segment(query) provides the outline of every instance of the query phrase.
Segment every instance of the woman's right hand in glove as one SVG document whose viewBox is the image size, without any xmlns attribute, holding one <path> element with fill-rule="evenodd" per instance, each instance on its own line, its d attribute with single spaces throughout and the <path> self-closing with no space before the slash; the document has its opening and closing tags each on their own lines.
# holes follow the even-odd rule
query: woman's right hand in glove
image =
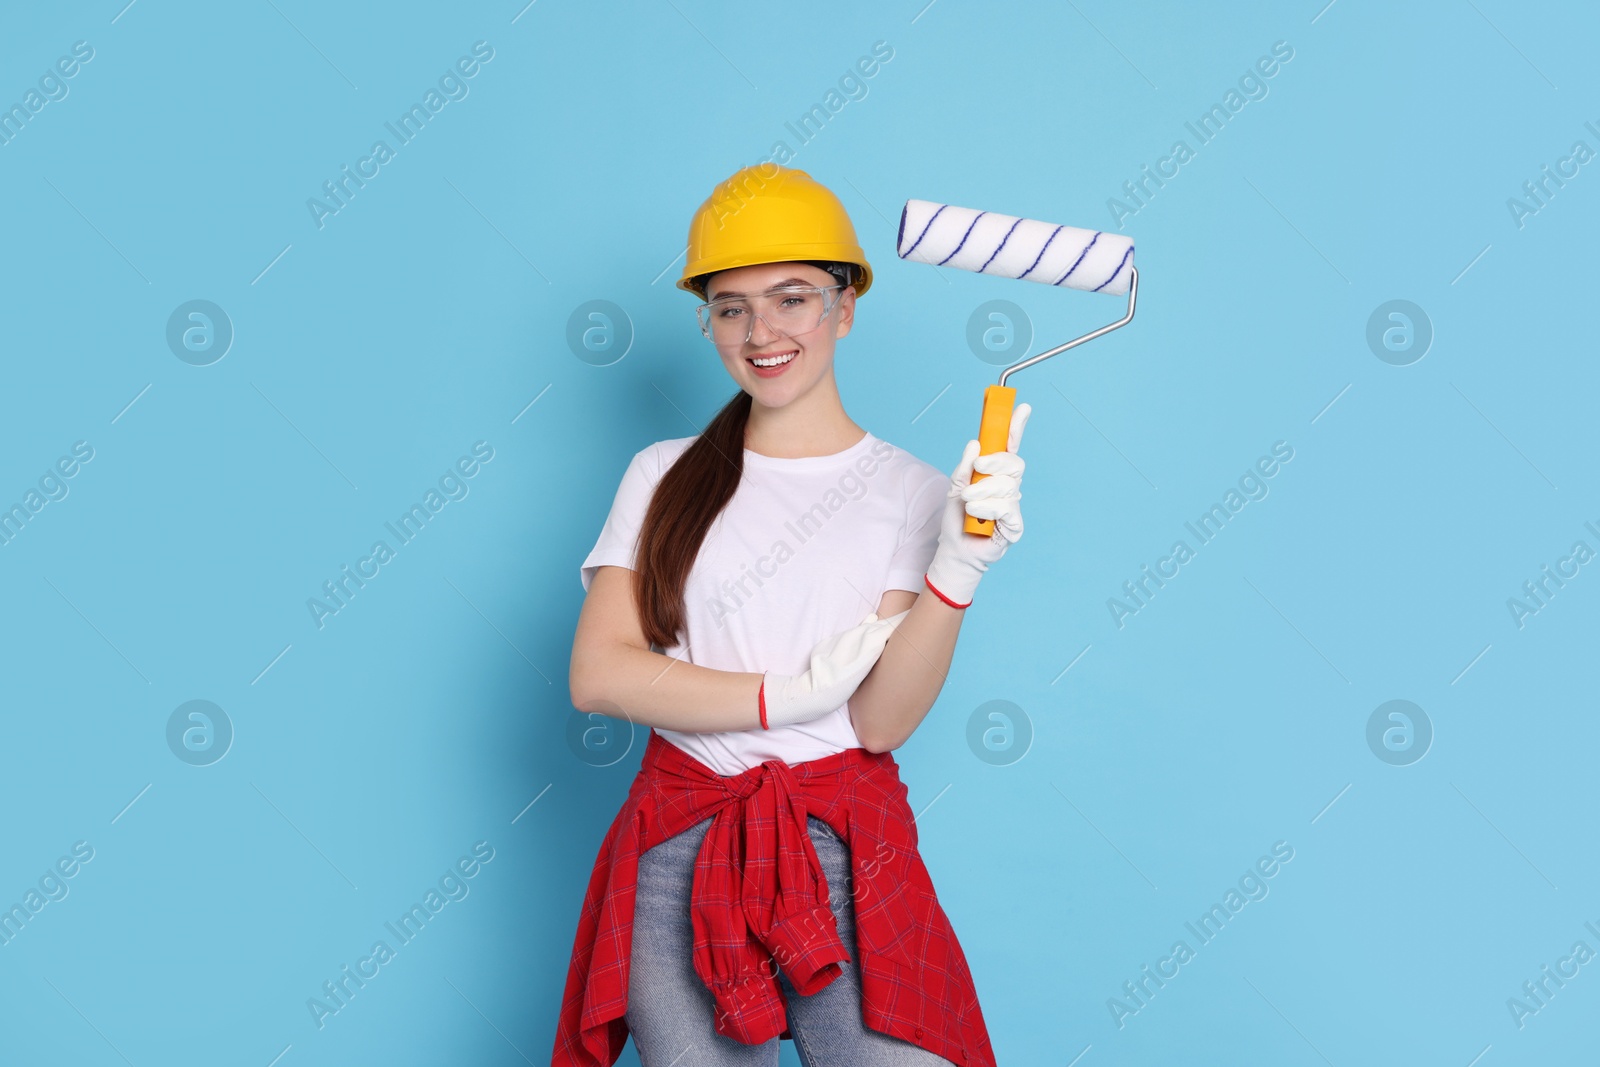
<svg viewBox="0 0 1600 1067">
<path fill-rule="evenodd" d="M 843 706 L 875 665 L 893 631 L 909 613 L 909 609 L 884 620 L 871 613 L 857 626 L 824 639 L 810 653 L 810 668 L 800 675 L 792 676 L 766 672 L 757 697 L 762 728 L 769 729 L 818 718 Z"/>
</svg>

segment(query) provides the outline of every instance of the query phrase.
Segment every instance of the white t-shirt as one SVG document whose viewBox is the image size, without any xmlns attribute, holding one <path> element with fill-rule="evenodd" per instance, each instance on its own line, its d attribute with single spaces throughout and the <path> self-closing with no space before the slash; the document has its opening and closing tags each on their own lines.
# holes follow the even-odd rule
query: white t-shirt
<svg viewBox="0 0 1600 1067">
<path fill-rule="evenodd" d="M 727 671 L 797 675 L 809 668 L 809 652 L 822 639 L 858 625 L 890 589 L 924 590 L 923 577 L 936 549 L 949 480 L 945 473 L 868 432 L 858 443 L 834 455 L 777 459 L 745 449 L 743 476 L 734 495 L 709 529 L 685 585 L 686 629 L 666 654 L 694 664 Z M 769 730 L 693 733 L 656 728 L 661 735 L 721 775 L 734 775 L 772 758 L 794 765 L 860 746 L 846 704 L 818 719 Z M 634 566 L 637 535 L 656 484 L 695 437 L 658 441 L 635 454 L 624 474 L 599 539 L 581 565 L 580 578 L 586 591 L 599 565 Z"/>
</svg>

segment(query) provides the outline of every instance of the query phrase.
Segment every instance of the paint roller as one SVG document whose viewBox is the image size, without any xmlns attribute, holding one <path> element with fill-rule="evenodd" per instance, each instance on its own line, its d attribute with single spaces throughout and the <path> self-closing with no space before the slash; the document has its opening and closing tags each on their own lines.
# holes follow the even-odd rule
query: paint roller
<svg viewBox="0 0 1600 1067">
<path fill-rule="evenodd" d="M 914 199 L 906 201 L 900 222 L 897 253 L 902 259 L 1085 291 L 1128 296 L 1126 313 L 1121 319 L 1002 370 L 998 383 L 985 388 L 979 431 L 980 455 L 1006 450 L 1016 391 L 1005 383 L 1013 373 L 1126 325 L 1134 315 L 1138 278 L 1133 262 L 1134 244 L 1130 237 Z M 965 532 L 989 536 L 995 521 L 968 515 L 965 519 Z M 987 476 L 976 470 L 972 474 L 973 483 Z"/>
</svg>

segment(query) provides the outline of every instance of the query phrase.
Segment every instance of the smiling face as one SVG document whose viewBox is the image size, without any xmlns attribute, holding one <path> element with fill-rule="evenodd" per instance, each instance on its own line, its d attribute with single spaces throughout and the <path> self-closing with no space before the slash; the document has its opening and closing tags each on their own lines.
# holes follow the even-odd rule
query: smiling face
<svg viewBox="0 0 1600 1067">
<path fill-rule="evenodd" d="M 753 322 L 749 340 L 740 345 L 716 346 L 729 375 L 758 404 L 774 408 L 783 407 L 808 394 L 820 381 L 831 377 L 836 340 L 848 334 L 853 323 L 854 287 L 824 294 L 837 301 L 819 327 L 788 336 L 775 332 L 761 316 Z M 798 261 L 743 267 L 715 273 L 706 280 L 707 300 L 738 294 L 760 293 L 783 284 L 826 286 L 838 285 L 838 279 L 820 268 Z M 792 353 L 794 358 L 779 367 L 759 368 L 755 362 Z"/>
</svg>

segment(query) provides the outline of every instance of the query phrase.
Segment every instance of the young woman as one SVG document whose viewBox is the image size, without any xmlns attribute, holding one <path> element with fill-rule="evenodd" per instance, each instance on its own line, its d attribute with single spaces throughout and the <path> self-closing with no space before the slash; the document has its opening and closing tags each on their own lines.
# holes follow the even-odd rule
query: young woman
<svg viewBox="0 0 1600 1067">
<path fill-rule="evenodd" d="M 580 918 L 556 1033 L 553 1064 L 611 1067 L 631 1034 L 644 1067 L 778 1064 L 778 1039 L 791 1036 L 806 1067 L 992 1066 L 995 1060 L 966 961 L 917 850 L 916 828 L 892 754 L 928 713 L 945 680 L 962 618 L 982 574 L 1021 536 L 1019 442 L 1030 406 L 1017 405 L 1006 451 L 980 457 L 973 439 L 950 477 L 854 424 L 841 404 L 833 369 L 835 342 L 848 334 L 873 275 L 839 199 L 804 172 L 768 164 L 733 174 L 696 211 L 680 288 L 700 296 L 699 324 L 740 391 L 699 435 L 657 442 L 632 457 L 597 543 L 580 568 L 586 593 L 574 641 L 569 683 L 575 706 L 652 727 L 639 772 L 599 851 Z M 993 536 L 965 534 L 964 514 L 996 520 Z"/>
</svg>

